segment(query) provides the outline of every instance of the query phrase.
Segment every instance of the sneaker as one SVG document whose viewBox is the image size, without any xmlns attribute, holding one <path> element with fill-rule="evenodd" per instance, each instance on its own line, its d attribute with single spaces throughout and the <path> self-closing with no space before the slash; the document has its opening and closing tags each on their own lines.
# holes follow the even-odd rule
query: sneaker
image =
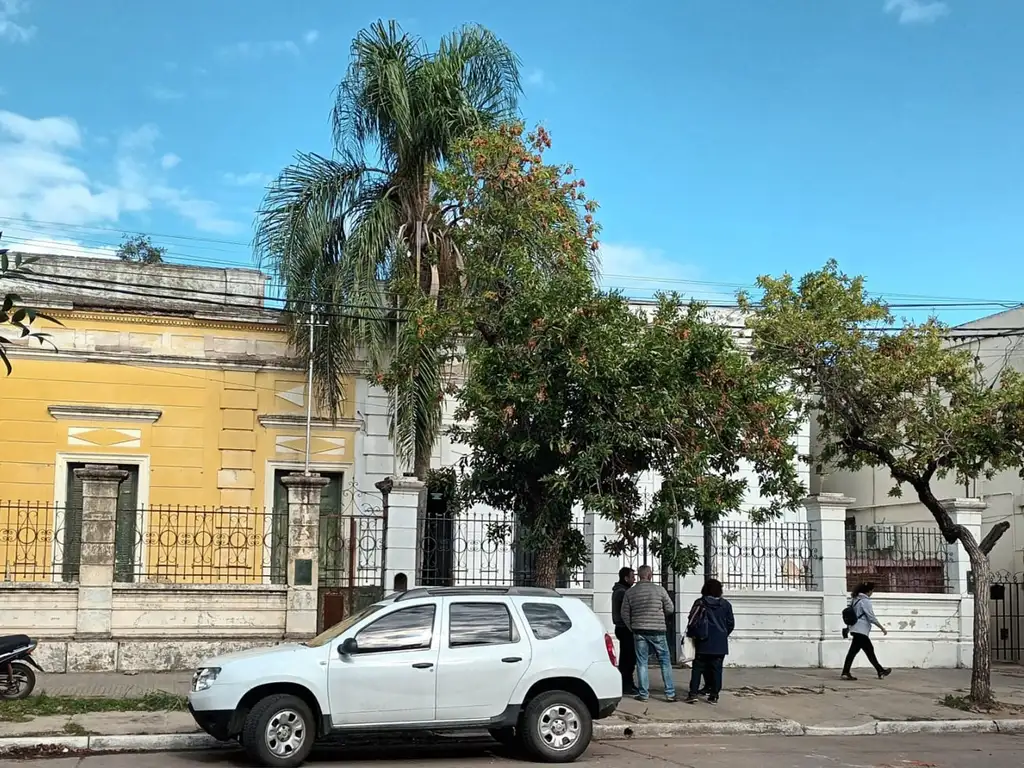
<svg viewBox="0 0 1024 768">
<path fill-rule="evenodd" d="M 888 676 L 892 673 L 892 668 L 885 668 L 878 673 L 879 680 Z"/>
<path fill-rule="evenodd" d="M 642 702 L 646 702 L 648 701 L 648 697 L 642 695 L 638 693 L 632 697 L 637 701 Z"/>
<path fill-rule="evenodd" d="M 848 673 L 844 673 L 841 675 L 841 679 L 847 681 L 855 681 L 858 679 L 855 677 L 851 675 L 853 674 Z"/>
<path fill-rule="evenodd" d="M 665 697 L 665 701 L 669 703 L 676 703 L 678 700 L 676 696 L 674 695 L 666 695 Z"/>
<path fill-rule="evenodd" d="M 695 704 L 699 701 L 697 695 L 693 694 L 690 694 L 685 698 L 685 703 L 690 704 Z"/>
<path fill-rule="evenodd" d="M 709 695 L 707 698 L 707 703 L 712 705 L 716 705 L 719 701 L 719 697 L 716 695 Z"/>
</svg>

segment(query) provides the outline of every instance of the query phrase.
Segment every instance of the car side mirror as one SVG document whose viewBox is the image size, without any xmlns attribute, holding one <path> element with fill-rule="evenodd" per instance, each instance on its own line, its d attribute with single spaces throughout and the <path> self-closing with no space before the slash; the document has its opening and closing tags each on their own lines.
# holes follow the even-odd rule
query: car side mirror
<svg viewBox="0 0 1024 768">
<path fill-rule="evenodd" d="M 358 653 L 358 644 L 354 637 L 344 639 L 339 647 L 339 654 L 343 656 L 352 655 Z"/>
</svg>

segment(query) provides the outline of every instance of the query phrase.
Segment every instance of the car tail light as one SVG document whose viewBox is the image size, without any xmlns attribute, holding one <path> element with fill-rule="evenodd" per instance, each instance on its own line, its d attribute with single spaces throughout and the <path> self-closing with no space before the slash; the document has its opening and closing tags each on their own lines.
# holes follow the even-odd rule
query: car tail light
<svg viewBox="0 0 1024 768">
<path fill-rule="evenodd" d="M 606 633 L 605 636 L 605 643 L 606 649 L 609 659 L 613 666 L 617 666 L 617 659 L 615 653 L 612 637 Z"/>
</svg>

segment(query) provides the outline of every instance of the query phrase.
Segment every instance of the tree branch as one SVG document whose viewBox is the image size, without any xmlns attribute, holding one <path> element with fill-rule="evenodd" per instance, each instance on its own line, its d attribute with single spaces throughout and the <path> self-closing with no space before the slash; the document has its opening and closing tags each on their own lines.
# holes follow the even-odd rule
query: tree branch
<svg viewBox="0 0 1024 768">
<path fill-rule="evenodd" d="M 980 549 L 986 556 L 989 555 L 996 544 L 1005 533 L 1010 529 L 1011 525 L 1009 521 L 1002 521 L 993 527 L 980 543 Z"/>
</svg>

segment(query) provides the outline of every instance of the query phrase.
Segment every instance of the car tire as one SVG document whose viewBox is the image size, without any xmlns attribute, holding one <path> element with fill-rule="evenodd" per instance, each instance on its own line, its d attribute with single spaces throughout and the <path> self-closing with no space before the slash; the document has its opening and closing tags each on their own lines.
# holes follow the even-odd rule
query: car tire
<svg viewBox="0 0 1024 768">
<path fill-rule="evenodd" d="M 316 738 L 316 724 L 312 713 L 306 703 L 299 698 L 289 694 L 275 694 L 258 701 L 246 717 L 241 736 L 241 742 L 246 752 L 252 760 L 267 768 L 296 768 L 308 757 Z"/>
<path fill-rule="evenodd" d="M 520 735 L 527 751 L 540 762 L 553 763 L 569 763 L 574 761 L 586 751 L 592 738 L 593 728 L 591 713 L 579 697 L 566 691 L 547 691 L 536 696 L 528 702 L 521 721 Z"/>
</svg>

